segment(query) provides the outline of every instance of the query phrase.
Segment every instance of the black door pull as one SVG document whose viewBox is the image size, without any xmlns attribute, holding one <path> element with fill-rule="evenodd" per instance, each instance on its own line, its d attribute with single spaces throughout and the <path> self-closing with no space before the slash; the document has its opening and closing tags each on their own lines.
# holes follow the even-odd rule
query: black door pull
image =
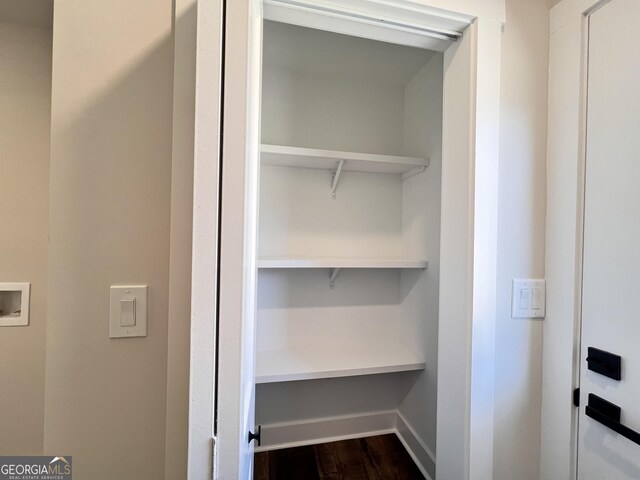
<svg viewBox="0 0 640 480">
<path fill-rule="evenodd" d="M 621 357 L 617 355 L 592 347 L 588 347 L 588 355 L 586 359 L 588 365 L 588 369 L 597 373 L 605 376 L 614 380 L 621 381 Z"/>
<path fill-rule="evenodd" d="M 621 408 L 613 403 L 609 402 L 594 394 L 589 394 L 589 401 L 585 411 L 586 415 L 602 424 L 640 446 L 640 433 L 639 433 L 620 423 L 621 415 Z"/>
</svg>

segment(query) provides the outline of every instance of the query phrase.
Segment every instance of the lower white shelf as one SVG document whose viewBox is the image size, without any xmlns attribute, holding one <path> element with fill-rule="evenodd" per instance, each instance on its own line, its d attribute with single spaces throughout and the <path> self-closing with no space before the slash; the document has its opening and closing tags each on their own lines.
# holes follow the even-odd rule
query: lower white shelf
<svg viewBox="0 0 640 480">
<path fill-rule="evenodd" d="M 425 363 L 415 355 L 399 344 L 391 344 L 381 346 L 362 346 L 354 347 L 350 346 L 334 347 L 306 347 L 287 349 L 258 351 L 256 362 L 256 383 L 269 383 L 375 374 L 419 370 L 425 369 Z"/>
</svg>

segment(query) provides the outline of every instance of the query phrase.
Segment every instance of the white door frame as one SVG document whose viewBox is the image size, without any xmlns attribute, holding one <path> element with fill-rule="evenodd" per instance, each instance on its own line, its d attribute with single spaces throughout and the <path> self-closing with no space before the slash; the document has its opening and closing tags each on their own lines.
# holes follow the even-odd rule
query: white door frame
<svg viewBox="0 0 640 480">
<path fill-rule="evenodd" d="M 545 264 L 547 288 L 546 321 L 544 331 L 541 448 L 541 480 L 572 480 L 576 478 L 578 411 L 572 404 L 572 392 L 579 384 L 580 363 L 581 295 L 585 148 L 586 130 L 586 103 L 588 36 L 588 16 L 611 0 L 564 0 L 552 9 L 550 23 L 549 113 L 548 132 L 546 248 Z"/>
<path fill-rule="evenodd" d="M 492 0 L 363 0 L 361 3 L 382 4 L 411 9 L 428 9 L 436 15 L 464 15 L 474 19 L 457 45 L 469 49 L 467 65 L 448 63 L 445 74 L 443 166 L 443 205 L 447 204 L 442 229 L 441 270 L 448 273 L 441 278 L 440 294 L 439 369 L 438 388 L 437 479 L 442 480 L 484 479 L 493 477 L 494 348 L 496 300 L 496 282 L 501 33 L 505 19 L 504 2 Z M 214 403 L 213 378 L 214 368 L 226 370 L 225 364 L 215 365 L 215 287 L 215 259 L 217 231 L 211 219 L 217 217 L 218 193 L 217 177 L 219 145 L 217 133 L 219 126 L 220 49 L 220 0 L 200 0 L 198 4 L 198 21 L 196 145 L 194 224 L 194 270 L 193 277 L 190 412 L 189 478 L 200 479 L 211 475 L 210 438 Z M 241 330 L 221 326 L 218 340 L 227 350 L 226 359 L 241 358 L 241 338 L 224 337 L 226 331 L 236 333 Z M 217 463 L 221 469 L 224 462 L 237 456 L 221 455 Z M 218 394 L 237 398 L 237 393 L 220 389 Z M 219 447 L 224 443 L 235 439 L 218 439 Z M 235 348 L 238 355 L 231 355 L 229 348 Z M 246 26 L 235 30 L 246 32 Z"/>
<path fill-rule="evenodd" d="M 194 171 L 192 281 L 190 355 L 189 422 L 188 447 L 188 479 L 205 479 L 214 477 L 213 453 L 216 359 L 216 310 L 217 282 L 218 218 L 220 163 L 220 130 L 222 39 L 222 0 L 197 1 L 196 79 L 195 94 Z M 193 55 L 194 52 L 175 51 L 176 55 Z"/>
<path fill-rule="evenodd" d="M 503 23 L 477 17 L 465 32 L 464 38 L 445 52 L 443 119 L 443 134 L 440 293 L 438 345 L 438 383 L 436 472 L 438 480 L 493 479 L 493 452 L 497 240 L 501 32 Z M 462 63 L 455 49 L 463 50 L 470 48 L 469 64 Z M 466 135 L 468 142 L 461 141 Z"/>
</svg>

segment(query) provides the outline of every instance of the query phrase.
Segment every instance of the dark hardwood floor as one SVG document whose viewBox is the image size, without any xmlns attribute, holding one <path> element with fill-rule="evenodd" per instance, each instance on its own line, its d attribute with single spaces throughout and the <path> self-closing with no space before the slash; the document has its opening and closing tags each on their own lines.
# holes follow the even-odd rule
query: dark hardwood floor
<svg viewBox="0 0 640 480">
<path fill-rule="evenodd" d="M 262 452 L 255 455 L 255 467 L 254 480 L 424 480 L 423 476 L 395 434 L 384 435 L 308 446 Z"/>
</svg>

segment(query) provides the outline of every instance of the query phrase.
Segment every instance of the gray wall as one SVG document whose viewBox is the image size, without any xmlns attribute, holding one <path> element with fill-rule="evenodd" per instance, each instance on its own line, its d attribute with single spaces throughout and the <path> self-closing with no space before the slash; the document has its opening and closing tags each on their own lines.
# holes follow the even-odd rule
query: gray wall
<svg viewBox="0 0 640 480">
<path fill-rule="evenodd" d="M 0 156 L 3 174 L 0 178 L 0 222 L 10 234 L 0 236 L 0 281 L 28 281 L 32 283 L 31 320 L 29 327 L 7 327 L 0 330 L 0 380 L 11 388 L 0 389 L 0 454 L 72 453 L 77 472 L 92 469 L 91 478 L 112 478 L 123 472 L 136 478 L 185 478 L 187 454 L 194 94 L 196 0 L 177 0 L 173 19 L 171 2 L 147 2 L 142 5 L 56 2 L 56 22 L 52 162 L 50 158 L 53 2 L 45 0 L 5 0 L 0 5 Z M 108 339 L 108 285 L 127 282 L 150 284 L 149 338 L 126 341 Z M 52 301 L 47 316 L 47 294 Z"/>
<path fill-rule="evenodd" d="M 0 282 L 31 282 L 30 325 L 25 327 L 0 327 L 0 455 L 13 455 L 41 454 L 43 445 L 46 312 L 47 280 L 46 276 L 49 197 L 49 143 L 51 100 L 51 55 L 52 29 L 16 23 L 0 23 L 0 223 L 2 230 L 0 237 Z M 11 17 L 6 10 L 0 10 L 0 19 L 23 20 L 16 7 Z"/>
<path fill-rule="evenodd" d="M 546 0 L 506 0 L 507 21 L 502 43 L 501 113 L 500 148 L 497 289 L 495 403 L 494 434 L 494 480 L 539 480 L 542 371 L 542 334 L 544 321 L 512 319 L 510 310 L 511 300 L 511 282 L 513 278 L 544 278 L 547 112 L 548 31 L 549 15 Z"/>
<path fill-rule="evenodd" d="M 174 36 L 175 40 L 174 53 L 173 143 L 172 164 L 170 257 L 167 380 L 166 441 L 165 453 L 165 479 L 186 479 L 188 442 L 189 385 L 191 276 L 194 147 L 196 35 L 196 0 L 175 0 Z"/>
<path fill-rule="evenodd" d="M 77 478 L 108 479 L 118 478 L 155 479 L 164 478 L 167 393 L 167 360 L 170 223 L 172 172 L 173 47 L 171 0 L 109 1 L 88 0 L 80 2 L 55 1 L 53 55 L 49 277 L 44 453 L 50 454 L 72 454 Z M 148 334 L 147 338 L 109 339 L 109 288 L 110 284 L 149 284 Z"/>
</svg>

